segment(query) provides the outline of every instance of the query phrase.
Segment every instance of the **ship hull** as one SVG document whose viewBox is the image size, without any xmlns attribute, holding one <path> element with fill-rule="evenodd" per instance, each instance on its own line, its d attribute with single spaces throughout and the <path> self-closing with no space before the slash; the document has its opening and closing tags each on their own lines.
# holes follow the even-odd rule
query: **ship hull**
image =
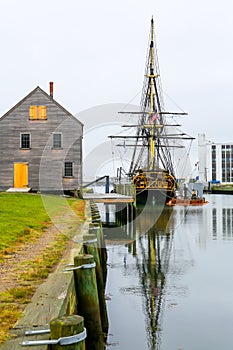
<svg viewBox="0 0 233 350">
<path fill-rule="evenodd" d="M 150 189 L 136 190 L 136 203 L 137 205 L 156 204 L 165 205 L 174 197 L 174 193 L 172 191 L 165 189 L 158 189 L 152 188 L 154 189 Z"/>
<path fill-rule="evenodd" d="M 133 183 L 135 187 L 136 193 L 136 204 L 159 204 L 166 205 L 167 202 L 174 197 L 176 187 L 175 182 L 175 178 L 171 175 L 165 170 L 159 168 L 154 170 L 141 170 L 135 175 L 133 179 Z"/>
</svg>

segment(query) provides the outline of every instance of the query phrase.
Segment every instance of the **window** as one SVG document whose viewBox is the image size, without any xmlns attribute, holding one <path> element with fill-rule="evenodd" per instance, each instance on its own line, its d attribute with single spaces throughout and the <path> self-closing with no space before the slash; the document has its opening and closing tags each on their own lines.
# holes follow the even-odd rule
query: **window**
<svg viewBox="0 0 233 350">
<path fill-rule="evenodd" d="M 21 149 L 29 149 L 30 147 L 30 134 L 21 134 L 21 136 L 20 145 Z"/>
<path fill-rule="evenodd" d="M 65 162 L 64 167 L 64 176 L 67 177 L 73 177 L 73 162 Z"/>
<path fill-rule="evenodd" d="M 30 120 L 45 120 L 47 119 L 46 106 L 30 106 L 29 117 Z"/>
<path fill-rule="evenodd" d="M 57 149 L 62 148 L 62 134 L 60 133 L 54 133 L 53 136 L 53 148 Z"/>
<path fill-rule="evenodd" d="M 216 145 L 212 145 L 212 180 L 216 180 Z"/>
</svg>

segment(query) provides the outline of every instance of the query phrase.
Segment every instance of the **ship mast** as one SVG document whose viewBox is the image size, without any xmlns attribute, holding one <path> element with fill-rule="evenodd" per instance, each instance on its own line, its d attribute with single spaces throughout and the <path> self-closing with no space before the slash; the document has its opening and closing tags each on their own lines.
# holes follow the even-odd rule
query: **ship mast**
<svg viewBox="0 0 233 350">
<path fill-rule="evenodd" d="M 165 126 L 165 122 L 163 108 L 162 90 L 161 86 L 156 46 L 155 37 L 154 21 L 152 16 L 151 22 L 149 51 L 147 59 L 146 70 L 141 100 L 141 117 L 139 120 L 139 126 L 137 135 L 139 136 L 140 132 L 148 137 L 144 141 L 145 149 L 147 148 L 148 152 L 147 169 L 152 170 L 162 168 L 170 172 L 170 174 L 174 174 L 173 166 L 170 152 L 168 139 L 166 139 L 167 129 Z M 143 153 L 143 148 L 142 149 L 133 165 L 131 164 L 132 173 L 136 171 L 142 159 Z M 163 145 L 161 148 L 161 137 L 163 140 Z M 134 162 L 135 153 L 132 157 Z M 137 142 L 135 143 L 135 150 L 137 146 Z"/>
<path fill-rule="evenodd" d="M 149 65 L 150 69 L 148 74 L 146 74 L 147 78 L 149 78 L 149 114 L 152 119 L 155 112 L 154 98 L 155 100 L 155 90 L 154 81 L 158 76 L 159 75 L 154 73 L 154 22 L 152 17 L 151 24 L 151 38 L 149 56 Z M 154 163 L 155 159 L 155 124 L 152 122 L 151 124 L 149 142 L 149 152 L 148 156 L 149 156 L 148 162 L 149 170 L 153 170 L 155 165 Z"/>
<path fill-rule="evenodd" d="M 112 138 L 134 138 L 134 143 L 126 146 L 133 147 L 132 153 L 132 157 L 128 173 L 130 177 L 133 176 L 137 173 L 139 169 L 146 171 L 164 171 L 175 177 L 175 173 L 172 159 L 170 151 L 171 147 L 184 147 L 170 142 L 171 138 L 176 139 L 181 139 L 179 132 L 177 130 L 177 136 L 170 132 L 171 131 L 170 127 L 180 126 L 173 123 L 169 125 L 166 120 L 166 114 L 178 115 L 187 113 L 166 112 L 164 106 L 162 90 L 160 77 L 155 35 L 154 21 L 152 16 L 151 23 L 149 41 L 149 46 L 146 59 L 146 64 L 142 91 L 140 105 L 140 110 L 136 112 L 119 112 L 121 113 L 138 114 L 139 116 L 137 124 L 131 126 L 137 128 L 135 134 L 130 136 L 108 136 Z"/>
</svg>

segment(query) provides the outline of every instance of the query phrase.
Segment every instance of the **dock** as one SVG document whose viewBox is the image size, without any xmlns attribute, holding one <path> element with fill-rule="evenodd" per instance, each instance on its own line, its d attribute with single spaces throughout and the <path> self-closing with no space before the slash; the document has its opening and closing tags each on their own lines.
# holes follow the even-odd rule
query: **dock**
<svg viewBox="0 0 233 350">
<path fill-rule="evenodd" d="M 86 193 L 83 195 L 83 199 L 88 200 L 92 200 L 97 203 L 133 203 L 134 201 L 134 197 L 132 196 L 128 196 L 117 193 Z"/>
</svg>

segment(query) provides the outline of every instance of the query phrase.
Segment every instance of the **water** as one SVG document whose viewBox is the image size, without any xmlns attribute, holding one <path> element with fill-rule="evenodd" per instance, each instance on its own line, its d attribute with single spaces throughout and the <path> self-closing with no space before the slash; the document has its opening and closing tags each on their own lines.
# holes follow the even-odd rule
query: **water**
<svg viewBox="0 0 233 350">
<path fill-rule="evenodd" d="M 208 204 L 201 207 L 180 207 L 168 208 L 159 216 L 154 207 L 140 215 L 135 224 L 121 229 L 120 241 L 115 238 L 114 242 L 108 241 L 108 274 L 106 292 L 109 297 L 107 304 L 110 327 L 109 332 L 107 349 L 122 350 L 159 350 L 212 350 L 217 349 L 232 350 L 233 344 L 233 300 L 232 296 L 233 288 L 232 268 L 233 264 L 233 196 L 225 195 L 207 195 Z M 116 234 L 111 229 L 106 231 L 108 238 Z"/>
</svg>

